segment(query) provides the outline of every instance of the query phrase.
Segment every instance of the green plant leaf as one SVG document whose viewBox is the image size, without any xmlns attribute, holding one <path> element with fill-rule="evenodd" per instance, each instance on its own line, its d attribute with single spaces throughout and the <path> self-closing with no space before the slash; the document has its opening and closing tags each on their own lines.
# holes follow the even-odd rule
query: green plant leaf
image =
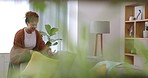
<svg viewBox="0 0 148 78">
<path fill-rule="evenodd" d="M 51 42 L 56 42 L 54 41 L 63 40 L 61 39 L 50 39 Z"/>
<path fill-rule="evenodd" d="M 53 39 L 50 39 L 50 42 L 55 42 L 57 40 Z"/>
<path fill-rule="evenodd" d="M 47 35 L 46 32 L 42 31 L 39 31 L 39 32 L 42 37 Z"/>
<path fill-rule="evenodd" d="M 53 44 L 49 41 L 47 41 L 46 44 L 47 47 L 51 46 Z"/>
<path fill-rule="evenodd" d="M 58 40 L 63 40 L 61 39 L 55 39 Z"/>
<path fill-rule="evenodd" d="M 148 32 L 148 26 L 145 26 L 145 28 Z"/>
<path fill-rule="evenodd" d="M 46 24 L 45 27 L 46 30 L 49 35 L 50 35 L 51 30 L 51 26 L 48 24 Z"/>
<path fill-rule="evenodd" d="M 59 42 L 55 42 L 54 44 L 53 42 L 53 45 L 57 45 L 58 43 Z"/>
<path fill-rule="evenodd" d="M 52 28 L 50 32 L 50 36 L 51 36 L 55 35 L 58 30 L 58 28 Z"/>
<path fill-rule="evenodd" d="M 58 28 L 53 27 L 53 28 L 48 24 L 45 25 L 46 32 L 42 31 L 39 31 L 42 36 L 47 36 L 48 40 L 46 43 L 46 45 L 47 47 L 55 45 L 59 44 L 58 43 L 57 41 L 59 40 L 63 40 L 59 38 L 55 39 L 51 39 L 51 36 L 55 35 L 58 30 Z"/>
</svg>

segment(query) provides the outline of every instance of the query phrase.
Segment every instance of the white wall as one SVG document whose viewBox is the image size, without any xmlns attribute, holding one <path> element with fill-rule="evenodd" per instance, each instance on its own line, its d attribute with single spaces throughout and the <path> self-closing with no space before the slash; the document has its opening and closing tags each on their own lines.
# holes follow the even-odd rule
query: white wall
<svg viewBox="0 0 148 78">
<path fill-rule="evenodd" d="M 0 53 L 0 78 L 7 78 L 7 74 L 9 62 L 9 53 Z"/>
<path fill-rule="evenodd" d="M 89 54 L 89 55 L 93 55 L 92 53 L 94 52 L 95 34 L 90 34 L 89 30 L 90 22 L 93 21 L 110 21 L 110 33 L 108 34 L 104 34 L 103 37 L 103 56 L 105 59 L 119 61 L 123 60 L 123 43 L 121 43 L 121 41 L 123 42 L 123 39 L 120 39 L 124 36 L 123 32 L 124 20 L 124 4 L 111 4 L 110 2 L 96 1 L 79 1 L 78 4 L 78 18 L 79 36 L 79 44 L 81 44 L 80 46 L 84 46 L 81 43 L 82 42 L 80 38 L 83 35 L 80 35 L 81 30 L 81 26 L 85 26 L 88 27 L 88 41 L 89 41 L 87 50 Z M 100 44 L 99 46 L 98 52 L 100 52 Z M 99 45 L 100 43 L 100 42 L 98 43 Z M 121 45 L 122 47 L 122 48 L 120 47 Z M 99 38 L 100 40 L 100 37 Z"/>
</svg>

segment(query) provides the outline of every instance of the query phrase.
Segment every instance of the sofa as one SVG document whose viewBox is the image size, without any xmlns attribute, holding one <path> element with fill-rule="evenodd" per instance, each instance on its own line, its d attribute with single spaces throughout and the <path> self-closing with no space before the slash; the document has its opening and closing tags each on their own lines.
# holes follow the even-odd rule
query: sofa
<svg viewBox="0 0 148 78">
<path fill-rule="evenodd" d="M 143 70 L 139 69 L 139 68 L 127 63 L 121 62 L 108 61 L 103 59 L 102 57 L 97 57 L 91 56 L 93 57 L 88 57 L 82 56 L 76 53 L 66 52 L 62 52 L 58 53 L 55 57 L 51 58 L 49 58 L 43 55 L 38 52 L 34 52 L 32 56 L 30 61 L 27 63 L 25 63 L 21 64 L 21 78 L 74 78 L 72 77 L 79 78 L 102 78 L 102 76 L 104 77 L 115 78 L 119 78 L 130 77 L 128 78 L 135 76 L 138 78 L 146 78 L 148 77 L 144 72 Z"/>
</svg>

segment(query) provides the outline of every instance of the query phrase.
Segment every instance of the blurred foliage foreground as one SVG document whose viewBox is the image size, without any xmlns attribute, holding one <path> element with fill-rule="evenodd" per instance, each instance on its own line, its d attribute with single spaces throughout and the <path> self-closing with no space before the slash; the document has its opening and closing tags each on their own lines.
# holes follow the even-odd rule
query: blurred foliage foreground
<svg viewBox="0 0 148 78">
<path fill-rule="evenodd" d="M 45 56 L 36 52 L 34 52 L 32 57 L 27 66 L 23 72 L 21 72 L 21 76 L 25 76 L 25 78 L 148 78 L 148 76 L 147 76 L 143 74 L 136 74 L 138 73 L 132 74 L 125 74 L 117 75 L 114 73 L 106 74 L 106 71 L 105 73 L 101 73 L 107 68 L 103 67 L 102 68 L 100 73 L 99 73 L 96 71 L 91 71 L 92 66 L 91 63 L 86 56 L 85 52 L 86 52 L 85 44 L 86 46 L 85 34 L 84 36 L 85 32 L 82 32 L 82 43 L 84 46 L 79 48 L 74 46 L 75 47 L 71 47 L 72 44 L 71 43 L 69 49 L 74 52 L 61 52 L 53 57 L 54 58 L 48 58 Z M 35 10 L 44 11 L 46 7 L 46 4 L 44 2 L 36 3 L 32 0 L 30 0 L 32 5 L 37 9 Z M 141 45 L 144 45 L 140 43 L 139 42 L 137 47 L 142 47 L 140 48 L 145 49 L 144 46 Z M 142 53 L 146 59 L 147 61 L 148 59 L 148 55 L 144 52 Z M 130 71 L 130 70 L 128 71 L 133 72 L 135 71 Z M 57 0 L 56 0 L 57 2 L 59 1 Z"/>
<path fill-rule="evenodd" d="M 106 64 L 100 64 L 98 63 L 94 65 L 90 64 L 92 63 L 91 61 L 93 60 L 87 60 L 89 59 L 81 55 L 81 53 L 63 52 L 58 53 L 58 54 L 51 58 L 47 57 L 40 53 L 34 51 L 32 55 L 31 59 L 28 63 L 24 70 L 23 70 L 19 75 L 17 71 L 16 75 L 11 78 L 19 78 L 19 76 L 23 77 L 24 78 L 148 78 L 148 76 L 142 71 L 137 73 L 133 68 L 129 68 L 129 67 L 125 65 L 122 69 L 118 67 L 113 68 L 114 70 L 110 72 L 108 72 L 107 63 Z M 98 66 L 96 69 L 92 69 L 95 65 Z M 114 62 L 105 61 L 107 62 L 111 64 Z M 120 69 L 122 70 L 119 70 Z M 117 70 L 119 71 L 116 71 Z"/>
</svg>

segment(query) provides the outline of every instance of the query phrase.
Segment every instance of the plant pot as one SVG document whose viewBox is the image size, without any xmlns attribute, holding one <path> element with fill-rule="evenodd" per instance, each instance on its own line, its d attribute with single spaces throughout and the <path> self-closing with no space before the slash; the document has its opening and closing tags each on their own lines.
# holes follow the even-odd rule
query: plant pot
<svg viewBox="0 0 148 78">
<path fill-rule="evenodd" d="M 148 31 L 144 30 L 143 33 L 143 38 L 148 38 Z"/>
</svg>

